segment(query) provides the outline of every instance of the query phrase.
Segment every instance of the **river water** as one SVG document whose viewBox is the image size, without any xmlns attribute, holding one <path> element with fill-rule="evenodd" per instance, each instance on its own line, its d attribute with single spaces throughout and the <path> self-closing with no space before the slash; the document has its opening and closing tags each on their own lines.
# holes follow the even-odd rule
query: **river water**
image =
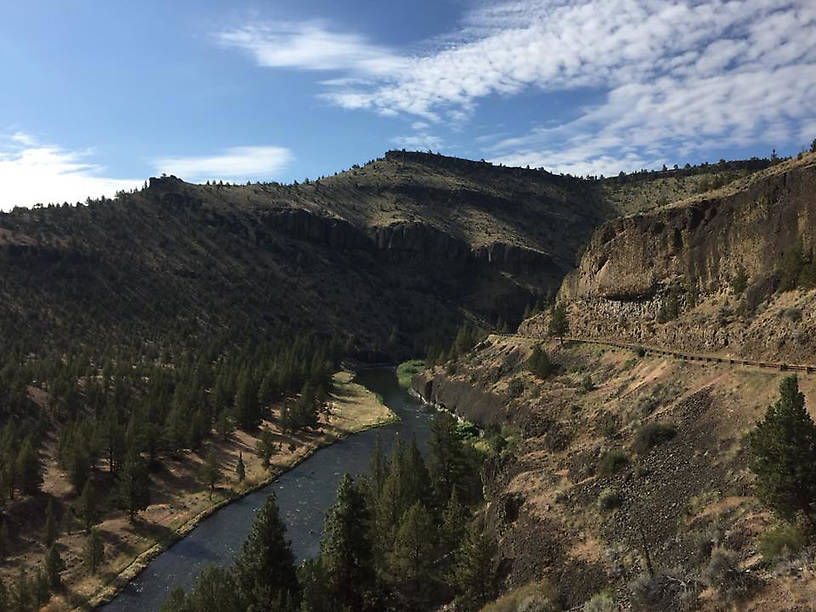
<svg viewBox="0 0 816 612">
<path fill-rule="evenodd" d="M 120 592 L 112 602 L 102 608 L 107 612 L 157 610 L 174 586 L 190 587 L 201 570 L 210 564 L 229 565 L 238 554 L 248 533 L 255 513 L 270 493 L 274 492 L 290 539 L 293 552 L 298 561 L 316 556 L 324 517 L 333 500 L 338 483 L 345 473 L 356 475 L 367 472 L 370 453 L 379 437 L 387 451 L 398 434 L 407 441 L 415 435 L 419 446 L 424 453 L 432 417 L 419 402 L 398 386 L 394 369 L 361 370 L 356 381 L 382 396 L 384 403 L 400 417 L 400 421 L 378 428 L 359 433 L 317 451 L 313 455 L 282 475 L 268 486 L 231 503 L 203 521 L 183 539 L 155 558 L 138 577 Z"/>
</svg>

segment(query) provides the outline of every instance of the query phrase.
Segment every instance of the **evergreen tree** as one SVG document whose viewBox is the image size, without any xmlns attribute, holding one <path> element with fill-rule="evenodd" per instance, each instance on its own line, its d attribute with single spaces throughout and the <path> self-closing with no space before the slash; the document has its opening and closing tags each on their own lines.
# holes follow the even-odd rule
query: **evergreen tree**
<svg viewBox="0 0 816 612">
<path fill-rule="evenodd" d="M 563 341 L 563 337 L 568 333 L 569 326 L 567 316 L 566 308 L 563 302 L 561 302 L 552 306 L 548 329 L 550 335 L 553 336 L 558 337 L 560 341 Z"/>
<path fill-rule="evenodd" d="M 19 486 L 26 494 L 34 494 L 38 492 L 43 480 L 43 468 L 38 452 L 34 446 L 30 435 L 23 443 L 17 456 L 15 472 L 19 481 Z"/>
<path fill-rule="evenodd" d="M 447 553 L 458 547 L 464 534 L 468 519 L 468 511 L 466 507 L 460 503 L 456 488 L 453 488 L 449 499 L 442 514 L 441 538 Z"/>
<path fill-rule="evenodd" d="M 404 514 L 396 535 L 394 547 L 389 559 L 389 571 L 405 606 L 411 609 L 423 609 L 427 601 L 422 595 L 428 593 L 432 575 L 432 566 L 434 559 L 434 545 L 436 538 L 432 517 L 421 503 L 417 502 Z"/>
<path fill-rule="evenodd" d="M 58 520 L 55 511 L 53 498 L 50 498 L 47 506 L 46 517 L 42 533 L 42 541 L 45 546 L 48 547 L 52 546 L 58 537 Z"/>
<path fill-rule="evenodd" d="M 470 502 L 475 495 L 477 487 L 474 479 L 478 480 L 478 466 L 468 466 L 469 460 L 464 448 L 461 436 L 458 430 L 456 418 L 448 412 L 440 412 L 435 418 L 431 425 L 428 446 L 428 468 L 435 491 L 437 501 L 441 504 L 449 498 L 454 487 L 458 488 L 461 498 Z"/>
<path fill-rule="evenodd" d="M 246 474 L 245 473 L 245 467 L 244 463 L 242 459 L 242 455 L 239 451 L 239 457 L 236 466 L 236 474 L 239 482 L 244 482 Z"/>
<path fill-rule="evenodd" d="M 209 496 L 211 498 L 217 484 L 220 480 L 222 476 L 221 470 L 218 464 L 217 458 L 213 449 L 209 449 L 204 462 L 201 467 L 200 475 L 205 484 L 210 488 Z"/>
<path fill-rule="evenodd" d="M 488 534 L 484 533 L 474 525 L 466 530 L 465 537 L 455 557 L 455 561 L 451 577 L 451 585 L 460 595 L 456 598 L 465 610 L 478 610 L 495 596 L 494 575 L 494 558 L 496 551 L 496 544 Z"/>
<path fill-rule="evenodd" d="M 226 408 L 221 410 L 215 424 L 216 431 L 220 434 L 225 442 L 228 441 L 235 428 L 234 418 L 229 409 Z"/>
<path fill-rule="evenodd" d="M 320 561 L 329 598 L 341 609 L 360 610 L 369 609 L 373 604 L 373 594 L 375 583 L 371 538 L 369 529 L 370 515 L 364 495 L 355 484 L 350 475 L 346 474 L 339 484 L 336 501 L 326 516 L 320 548 Z"/>
<path fill-rule="evenodd" d="M 170 612 L 244 612 L 240 602 L 235 596 L 236 585 L 234 577 L 230 571 L 216 566 L 208 566 L 198 576 L 190 593 L 185 596 L 182 590 L 172 593 L 161 609 Z M 270 610 L 278 610 L 282 608 L 270 608 Z"/>
<path fill-rule="evenodd" d="M 235 563 L 235 580 L 242 604 L 246 610 L 254 611 L 279 610 L 285 605 L 296 606 L 300 596 L 293 556 L 289 544 L 285 538 L 285 527 L 279 515 L 274 494 L 269 496 L 257 514 L 249 534 L 243 545 L 242 552 Z"/>
<path fill-rule="evenodd" d="M 255 448 L 256 454 L 262 461 L 262 466 L 267 470 L 270 466 L 271 457 L 278 452 L 278 446 L 275 441 L 275 437 L 271 430 L 264 429 L 260 435 Z"/>
<path fill-rule="evenodd" d="M 88 480 L 83 488 L 80 496 L 76 503 L 76 509 L 83 521 L 86 532 L 90 530 L 92 525 L 97 521 L 98 517 L 97 500 L 95 488 L 93 482 Z"/>
<path fill-rule="evenodd" d="M 121 506 L 128 511 L 130 520 L 134 521 L 136 513 L 147 508 L 150 502 L 150 478 L 145 464 L 141 457 L 134 453 L 129 453 L 122 467 L 121 471 L 117 476 L 118 480 L 117 487 L 117 496 Z"/>
<path fill-rule="evenodd" d="M 99 567 L 104 560 L 104 544 L 98 529 L 91 529 L 89 533 L 83 548 L 83 553 L 84 561 L 88 569 L 91 574 L 96 574 Z"/>
<path fill-rule="evenodd" d="M 62 585 L 60 573 L 65 569 L 65 565 L 55 544 L 48 549 L 45 559 L 45 569 L 49 587 L 53 590 L 59 589 Z"/>
<path fill-rule="evenodd" d="M 556 365 L 550 359 L 547 353 L 537 344 L 525 364 L 528 370 L 537 377 L 542 379 L 546 378 L 555 371 Z"/>
<path fill-rule="evenodd" d="M 381 437 L 378 435 L 375 442 L 375 446 L 371 454 L 369 461 L 369 474 L 371 483 L 372 495 L 374 502 L 379 499 L 387 474 L 387 467 L 385 455 L 383 451 Z"/>
<path fill-rule="evenodd" d="M 10 541 L 7 523 L 8 519 L 4 519 L 0 525 L 0 562 L 4 561 L 10 553 Z M 0 605 L 0 610 L 4 609 Z"/>
<path fill-rule="evenodd" d="M 234 400 L 235 414 L 239 425 L 242 429 L 249 430 L 254 430 L 260 425 L 261 419 L 261 411 L 258 399 L 258 389 L 248 370 L 243 370 L 239 378 L 238 387 Z"/>
<path fill-rule="evenodd" d="M 796 376 L 787 376 L 780 384 L 780 396 L 776 403 L 768 408 L 764 417 L 749 436 L 749 447 L 752 457 L 751 469 L 756 475 L 757 497 L 785 519 L 792 520 L 800 511 L 816 531 L 815 511 L 813 505 L 816 500 L 816 428 L 804 405 L 804 396 L 799 390 Z"/>
</svg>

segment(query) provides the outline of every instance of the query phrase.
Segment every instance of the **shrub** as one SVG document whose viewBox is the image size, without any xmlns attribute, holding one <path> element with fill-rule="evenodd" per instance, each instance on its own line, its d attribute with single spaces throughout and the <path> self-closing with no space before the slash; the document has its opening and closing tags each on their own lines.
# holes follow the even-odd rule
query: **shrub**
<svg viewBox="0 0 816 612">
<path fill-rule="evenodd" d="M 561 609 L 558 603 L 556 591 L 546 582 L 533 582 L 513 590 L 491 603 L 482 608 L 482 612 L 517 612 L 522 611 L 555 612 Z"/>
<path fill-rule="evenodd" d="M 601 459 L 598 468 L 599 475 L 606 476 L 619 472 L 628 465 L 629 460 L 625 452 L 619 449 L 607 451 Z"/>
<path fill-rule="evenodd" d="M 682 611 L 696 609 L 697 596 L 703 585 L 698 581 L 684 575 L 680 569 L 668 571 L 658 571 L 653 576 L 643 575 L 631 583 L 629 586 L 632 609 L 637 611 L 652 612 L 656 610 L 663 610 Z"/>
<path fill-rule="evenodd" d="M 642 358 L 646 355 L 646 350 L 643 346 L 639 346 L 635 348 L 635 352 L 637 356 L 637 357 Z"/>
<path fill-rule="evenodd" d="M 597 505 L 600 510 L 610 510 L 618 507 L 622 504 L 623 498 L 617 490 L 610 488 L 602 490 L 598 497 Z"/>
<path fill-rule="evenodd" d="M 641 454 L 645 453 L 652 448 L 674 438 L 677 432 L 677 428 L 673 423 L 659 422 L 653 422 L 645 425 L 638 430 L 633 446 L 635 452 Z"/>
<path fill-rule="evenodd" d="M 512 398 L 518 397 L 523 394 L 524 390 L 524 385 L 522 381 L 518 379 L 513 379 L 508 385 L 508 395 Z"/>
<path fill-rule="evenodd" d="M 602 591 L 583 604 L 582 612 L 615 612 L 619 609 L 612 596 L 607 591 Z"/>
<path fill-rule="evenodd" d="M 547 353 L 538 346 L 536 346 L 531 355 L 527 360 L 525 365 L 532 374 L 539 378 L 546 378 L 554 372 L 557 366 L 550 359 Z"/>
<path fill-rule="evenodd" d="M 709 562 L 703 572 L 703 577 L 705 581 L 718 595 L 724 602 L 729 603 L 737 602 L 745 598 L 757 585 L 757 579 L 747 572 L 739 568 L 734 553 L 725 549 L 715 548 L 712 552 Z"/>
<path fill-rule="evenodd" d="M 731 287 L 735 294 L 736 295 L 740 295 L 746 289 L 748 278 L 744 267 L 738 263 L 735 275 L 731 281 Z"/>
<path fill-rule="evenodd" d="M 657 315 L 657 321 L 660 323 L 665 323 L 678 317 L 680 308 L 679 299 L 676 291 L 671 291 L 663 301 Z"/>
<path fill-rule="evenodd" d="M 789 524 L 783 524 L 776 528 L 771 530 L 760 536 L 758 548 L 764 559 L 775 559 L 787 557 L 796 553 L 804 547 L 805 543 L 805 535 L 796 527 Z"/>
<path fill-rule="evenodd" d="M 590 375 L 586 375 L 581 382 L 581 389 L 585 392 L 590 392 L 595 388 L 594 384 Z"/>
</svg>

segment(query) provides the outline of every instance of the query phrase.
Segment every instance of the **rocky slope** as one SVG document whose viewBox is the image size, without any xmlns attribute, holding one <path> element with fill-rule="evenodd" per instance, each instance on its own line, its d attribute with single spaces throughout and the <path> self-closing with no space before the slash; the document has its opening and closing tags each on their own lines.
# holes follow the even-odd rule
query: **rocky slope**
<svg viewBox="0 0 816 612">
<path fill-rule="evenodd" d="M 814 296 L 806 292 L 776 293 L 783 258 L 796 244 L 808 255 L 816 244 L 816 197 L 816 153 L 779 164 L 716 191 L 649 212 L 612 220 L 595 231 L 577 269 L 567 276 L 559 294 L 569 303 L 573 335 L 610 338 L 661 345 L 692 351 L 713 351 L 793 362 L 812 361 L 816 324 L 812 308 Z M 541 320 L 524 325 L 524 333 L 542 334 Z M 747 280 L 744 290 L 735 281 L 742 273 Z"/>
<path fill-rule="evenodd" d="M 498 423 L 517 440 L 515 446 L 491 460 L 485 473 L 486 519 L 499 541 L 497 569 L 504 592 L 535 582 L 549 582 L 561 609 L 577 609 L 599 591 L 608 591 L 623 609 L 629 609 L 638 594 L 633 584 L 647 572 L 644 545 L 657 574 L 667 573 L 688 587 L 685 596 L 638 609 L 730 609 L 727 590 L 707 582 L 706 570 L 713 548 L 727 549 L 753 582 L 750 594 L 739 609 L 806 609 L 816 581 L 809 557 L 796 557 L 795 566 L 804 568 L 793 579 L 786 573 L 789 566 L 758 553 L 762 536 L 778 523 L 755 498 L 743 438 L 775 396 L 782 373 L 711 363 L 692 363 L 595 345 L 547 343 L 544 347 L 561 368 L 551 377 L 541 380 L 525 369 L 525 361 L 538 341 L 521 336 L 491 336 L 470 353 L 451 363 L 415 375 L 414 389 L 461 416 L 484 424 Z M 642 431 L 655 423 L 670 424 L 675 436 L 643 448 L 637 441 Z M 810 374 L 799 381 L 809 407 L 816 407 L 816 379 Z M 612 468 L 605 464 L 612 453 L 619 457 Z"/>
</svg>

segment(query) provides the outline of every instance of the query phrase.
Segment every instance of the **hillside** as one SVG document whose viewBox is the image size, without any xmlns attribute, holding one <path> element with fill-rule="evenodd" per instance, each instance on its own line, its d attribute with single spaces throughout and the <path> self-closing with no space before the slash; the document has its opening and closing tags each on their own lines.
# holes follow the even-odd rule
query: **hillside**
<svg viewBox="0 0 816 612">
<path fill-rule="evenodd" d="M 147 340 L 158 345 L 214 336 L 247 337 L 293 328 L 350 338 L 356 351 L 422 352 L 431 338 L 451 333 L 465 312 L 490 325 L 499 320 L 517 321 L 523 308 L 557 286 L 594 226 L 611 215 L 580 180 L 423 154 L 389 153 L 385 158 L 323 180 L 285 186 L 266 184 L 239 186 L 192 185 L 170 177 L 151 179 L 148 188 L 112 200 L 88 202 L 84 205 L 20 209 L 0 215 L 1 335 L 8 343 L 104 345 L 111 341 L 139 345 Z"/>
<path fill-rule="evenodd" d="M 593 235 L 577 269 L 568 275 L 559 293 L 569 305 L 573 335 L 640 342 L 686 350 L 798 363 L 813 362 L 814 348 L 813 292 L 815 285 L 812 229 L 816 212 L 816 154 L 810 153 L 797 160 L 783 162 L 712 192 L 685 199 L 659 209 L 614 220 L 600 227 Z M 535 334 L 536 322 L 530 322 L 525 328 Z"/>
<path fill-rule="evenodd" d="M 416 375 L 413 385 L 426 399 L 517 441 L 485 469 L 486 519 L 498 541 L 497 571 L 501 591 L 510 593 L 531 583 L 548 583 L 541 591 L 554 593 L 552 609 L 575 609 L 603 590 L 627 610 L 638 596 L 637 582 L 647 572 L 644 545 L 657 574 L 668 576 L 663 602 L 640 603 L 638 610 L 727 610 L 726 589 L 710 588 L 704 576 L 712 549 L 727 549 L 752 579 L 749 602 L 738 609 L 808 609 L 816 578 L 805 555 L 786 563 L 786 552 L 770 553 L 762 542 L 781 523 L 756 499 L 744 438 L 776 396 L 783 373 L 725 364 L 696 363 L 591 344 L 560 344 L 529 337 L 493 335 L 484 340 L 467 356 Z M 527 371 L 526 361 L 535 346 L 543 346 L 559 369 L 544 380 Z M 811 412 L 816 405 L 816 380 L 810 375 L 799 380 Z M 660 423 L 674 431 L 668 439 L 650 438 L 643 433 Z M 788 575 L 786 567 L 802 568 Z"/>
</svg>

